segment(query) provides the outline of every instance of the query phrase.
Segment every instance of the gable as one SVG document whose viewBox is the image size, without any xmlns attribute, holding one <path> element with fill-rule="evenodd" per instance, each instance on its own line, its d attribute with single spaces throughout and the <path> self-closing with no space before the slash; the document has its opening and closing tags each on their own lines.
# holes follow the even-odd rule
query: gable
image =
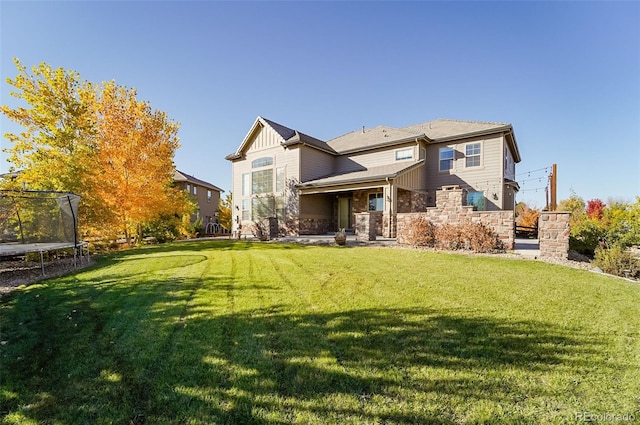
<svg viewBox="0 0 640 425">
<path fill-rule="evenodd" d="M 280 146 L 286 142 L 285 137 L 294 135 L 295 131 L 283 126 L 264 119 L 259 115 L 236 152 L 227 156 L 226 160 L 234 160 L 243 158 L 246 153 L 271 147 Z"/>
</svg>

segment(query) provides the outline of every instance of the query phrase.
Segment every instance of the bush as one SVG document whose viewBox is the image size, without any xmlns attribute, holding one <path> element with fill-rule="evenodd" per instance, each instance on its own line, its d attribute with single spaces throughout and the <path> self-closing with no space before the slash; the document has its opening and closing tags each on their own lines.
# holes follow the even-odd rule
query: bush
<svg viewBox="0 0 640 425">
<path fill-rule="evenodd" d="M 584 219 L 584 220 L 576 222 L 571 228 L 570 240 L 569 241 L 570 249 L 585 255 L 593 255 L 595 250 L 598 246 L 601 239 L 605 237 L 606 233 L 606 229 L 602 223 L 598 221 L 589 219 Z"/>
<path fill-rule="evenodd" d="M 502 242 L 494 231 L 489 227 L 480 223 L 465 222 L 457 225 L 448 224 L 444 224 L 437 227 L 435 233 L 437 247 L 443 249 L 450 249 L 454 250 L 461 249 L 469 249 L 481 253 L 503 250 L 504 246 Z"/>
<path fill-rule="evenodd" d="M 597 248 L 595 252 L 595 257 L 592 263 L 604 272 L 610 274 L 623 277 L 628 277 L 636 279 L 640 278 L 640 260 L 633 257 L 630 253 L 619 247 L 613 247 L 608 249 L 602 248 Z"/>
<path fill-rule="evenodd" d="M 433 247 L 435 244 L 435 226 L 427 218 L 420 216 L 412 218 L 405 227 L 403 239 L 403 243 L 416 247 Z"/>
</svg>

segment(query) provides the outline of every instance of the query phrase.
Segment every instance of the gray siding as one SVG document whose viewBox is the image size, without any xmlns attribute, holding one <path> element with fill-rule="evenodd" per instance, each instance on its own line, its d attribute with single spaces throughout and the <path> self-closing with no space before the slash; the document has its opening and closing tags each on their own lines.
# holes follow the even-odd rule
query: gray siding
<svg viewBox="0 0 640 425">
<path fill-rule="evenodd" d="M 458 185 L 465 190 L 484 192 L 487 210 L 496 210 L 502 208 L 503 182 L 503 164 L 504 150 L 503 137 L 498 135 L 488 138 L 481 138 L 469 139 L 462 142 L 455 142 L 429 145 L 427 149 L 427 188 L 433 205 L 435 191 L 446 185 Z M 465 146 L 470 143 L 477 143 L 481 142 L 481 165 L 474 167 L 465 167 Z M 439 150 L 442 146 L 454 148 L 455 157 L 453 169 L 443 172 L 439 171 Z M 494 199 L 494 193 L 498 199 Z"/>
<path fill-rule="evenodd" d="M 361 170 L 373 167 L 382 166 L 396 162 L 395 151 L 408 148 L 413 148 L 413 159 L 401 161 L 409 163 L 417 161 L 419 154 L 419 147 L 413 142 L 403 145 L 399 145 L 388 148 L 369 151 L 362 153 L 341 156 L 337 158 L 336 167 L 336 172 L 340 173 L 345 172 Z"/>
<path fill-rule="evenodd" d="M 324 177 L 335 172 L 335 158 L 333 155 L 305 146 L 299 147 L 300 157 L 300 181 L 304 182 Z"/>
</svg>

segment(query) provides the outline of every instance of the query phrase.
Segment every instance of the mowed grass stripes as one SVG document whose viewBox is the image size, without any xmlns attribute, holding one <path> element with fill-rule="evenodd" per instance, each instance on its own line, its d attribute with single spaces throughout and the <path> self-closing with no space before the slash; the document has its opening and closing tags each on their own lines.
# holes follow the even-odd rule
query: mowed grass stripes
<svg viewBox="0 0 640 425">
<path fill-rule="evenodd" d="M 640 286 L 623 280 L 539 262 L 384 248 L 327 247 L 226 241 L 213 241 L 142 248 L 101 257 L 96 267 L 19 290 L 0 303 L 0 416 L 5 424 L 143 424 L 276 424 L 573 423 L 585 412 L 640 418 Z"/>
</svg>

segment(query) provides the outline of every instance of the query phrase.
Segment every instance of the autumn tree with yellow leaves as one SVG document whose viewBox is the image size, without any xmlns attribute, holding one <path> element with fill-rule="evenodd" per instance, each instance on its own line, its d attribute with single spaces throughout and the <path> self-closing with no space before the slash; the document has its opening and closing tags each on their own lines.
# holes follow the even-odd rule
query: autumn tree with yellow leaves
<svg viewBox="0 0 640 425">
<path fill-rule="evenodd" d="M 178 131 L 179 125 L 169 119 L 164 112 L 155 110 L 146 102 L 138 100 L 135 90 L 119 86 L 113 81 L 95 85 L 80 79 L 79 74 L 59 68 L 55 70 L 43 63 L 33 68 L 31 75 L 25 66 L 15 59 L 18 76 L 7 81 L 15 90 L 10 94 L 26 103 L 28 107 L 0 107 L 3 113 L 25 129 L 19 134 L 9 133 L 4 136 L 11 141 L 11 147 L 5 149 L 12 171 L 21 170 L 15 180 L 4 183 L 15 188 L 27 187 L 31 189 L 71 191 L 82 195 L 80 225 L 83 234 L 111 238 L 123 234 L 127 240 L 134 235 L 140 235 L 142 226 L 146 223 L 191 213 L 193 206 L 184 193 L 173 187 L 174 155 L 179 146 Z"/>
</svg>

